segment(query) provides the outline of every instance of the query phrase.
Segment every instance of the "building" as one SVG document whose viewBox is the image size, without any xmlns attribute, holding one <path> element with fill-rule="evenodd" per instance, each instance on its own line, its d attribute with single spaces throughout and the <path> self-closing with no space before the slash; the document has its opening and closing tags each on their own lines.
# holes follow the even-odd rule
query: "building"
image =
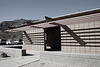
<svg viewBox="0 0 100 67">
<path fill-rule="evenodd" d="M 72 53 L 81 53 L 96 54 L 100 54 L 100 9 L 96 9 L 94 10 L 93 10 L 81 12 L 76 13 L 64 16 L 53 18 L 45 17 L 46 20 L 39 21 L 35 23 L 31 23 L 30 21 L 25 22 L 27 23 L 27 25 L 23 25 L 18 27 L 12 28 L 9 30 L 14 31 L 22 31 L 23 33 L 23 37 L 24 43 L 23 48 L 32 50 L 45 51 L 43 50 L 48 51 L 60 51 Z"/>
</svg>

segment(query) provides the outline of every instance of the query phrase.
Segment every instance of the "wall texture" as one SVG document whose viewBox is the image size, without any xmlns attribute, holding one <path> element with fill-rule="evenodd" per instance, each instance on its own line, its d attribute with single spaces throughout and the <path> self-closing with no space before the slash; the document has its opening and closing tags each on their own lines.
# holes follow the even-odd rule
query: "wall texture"
<svg viewBox="0 0 100 67">
<path fill-rule="evenodd" d="M 61 37 L 62 51 L 66 52 L 81 53 L 92 53 L 96 54 L 100 53 L 100 21 L 97 21 L 93 22 L 87 22 L 75 24 L 66 25 L 75 33 L 76 33 L 77 36 L 81 38 L 85 43 L 86 41 L 86 45 L 85 46 L 81 46 L 74 38 L 63 29 L 61 28 L 62 29 L 61 33 Z"/>
<path fill-rule="evenodd" d="M 31 44 L 25 34 L 23 34 L 23 38 L 24 42 L 23 48 L 31 50 L 44 51 L 44 33 L 43 29 L 34 28 L 36 29 L 32 30 L 28 30 L 26 31 L 28 35 L 31 39 L 33 43 Z"/>
<path fill-rule="evenodd" d="M 79 53 L 86 53 L 99 54 L 100 52 L 100 21 L 96 21 L 94 22 L 88 22 L 72 24 L 66 25 L 75 33 L 76 33 L 77 36 L 81 38 L 85 43 L 86 41 L 86 45 L 85 46 L 81 46 L 71 35 L 62 28 L 61 29 L 61 47 L 63 52 Z M 23 34 L 23 37 L 25 44 L 23 47 L 23 48 L 42 51 L 44 50 L 44 33 L 43 29 L 35 28 L 34 30 L 30 30 L 26 31 L 28 34 L 28 35 L 31 39 L 33 43 L 34 44 L 30 44 L 30 43 L 26 36 Z"/>
</svg>

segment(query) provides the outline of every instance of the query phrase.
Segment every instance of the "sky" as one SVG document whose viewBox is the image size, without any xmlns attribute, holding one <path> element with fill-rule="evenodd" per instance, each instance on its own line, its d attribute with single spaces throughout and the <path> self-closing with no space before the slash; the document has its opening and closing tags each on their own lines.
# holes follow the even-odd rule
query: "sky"
<svg viewBox="0 0 100 67">
<path fill-rule="evenodd" d="M 34 20 L 38 19 L 43 20 L 44 18 L 44 16 L 53 17 L 63 16 L 68 14 L 75 13 L 80 11 L 84 11 L 93 9 L 100 8 L 100 0 L 0 0 L 0 22 L 5 21 L 12 21 L 18 19 L 26 19 L 30 20 L 28 19 Z"/>
</svg>

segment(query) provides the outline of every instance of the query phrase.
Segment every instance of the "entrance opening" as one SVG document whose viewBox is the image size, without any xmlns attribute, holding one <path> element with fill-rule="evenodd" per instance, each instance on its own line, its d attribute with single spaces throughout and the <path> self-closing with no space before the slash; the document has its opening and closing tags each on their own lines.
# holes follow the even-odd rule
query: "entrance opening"
<svg viewBox="0 0 100 67">
<path fill-rule="evenodd" d="M 44 29 L 44 41 L 45 47 L 45 51 L 61 51 L 61 38 L 60 27 L 58 25 L 57 27 L 53 27 L 47 28 Z"/>
</svg>

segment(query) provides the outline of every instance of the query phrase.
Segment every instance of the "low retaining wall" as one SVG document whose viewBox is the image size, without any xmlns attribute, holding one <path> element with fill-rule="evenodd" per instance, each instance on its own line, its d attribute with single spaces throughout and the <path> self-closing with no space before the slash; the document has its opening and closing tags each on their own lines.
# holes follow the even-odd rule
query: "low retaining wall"
<svg viewBox="0 0 100 67">
<path fill-rule="evenodd" d="M 41 52 L 40 54 L 40 58 L 42 66 L 44 67 L 48 66 L 46 67 L 100 67 L 100 55 L 86 54 L 72 53 L 57 52 Z"/>
<path fill-rule="evenodd" d="M 23 45 L 23 47 L 22 45 L 23 49 L 30 50 L 43 51 L 44 51 L 44 45 Z"/>
<path fill-rule="evenodd" d="M 9 48 L 2 47 L 1 49 L 0 47 L 0 53 L 5 53 L 9 56 L 14 57 L 20 57 L 26 55 L 26 50 L 25 49 L 21 49 Z"/>
</svg>

